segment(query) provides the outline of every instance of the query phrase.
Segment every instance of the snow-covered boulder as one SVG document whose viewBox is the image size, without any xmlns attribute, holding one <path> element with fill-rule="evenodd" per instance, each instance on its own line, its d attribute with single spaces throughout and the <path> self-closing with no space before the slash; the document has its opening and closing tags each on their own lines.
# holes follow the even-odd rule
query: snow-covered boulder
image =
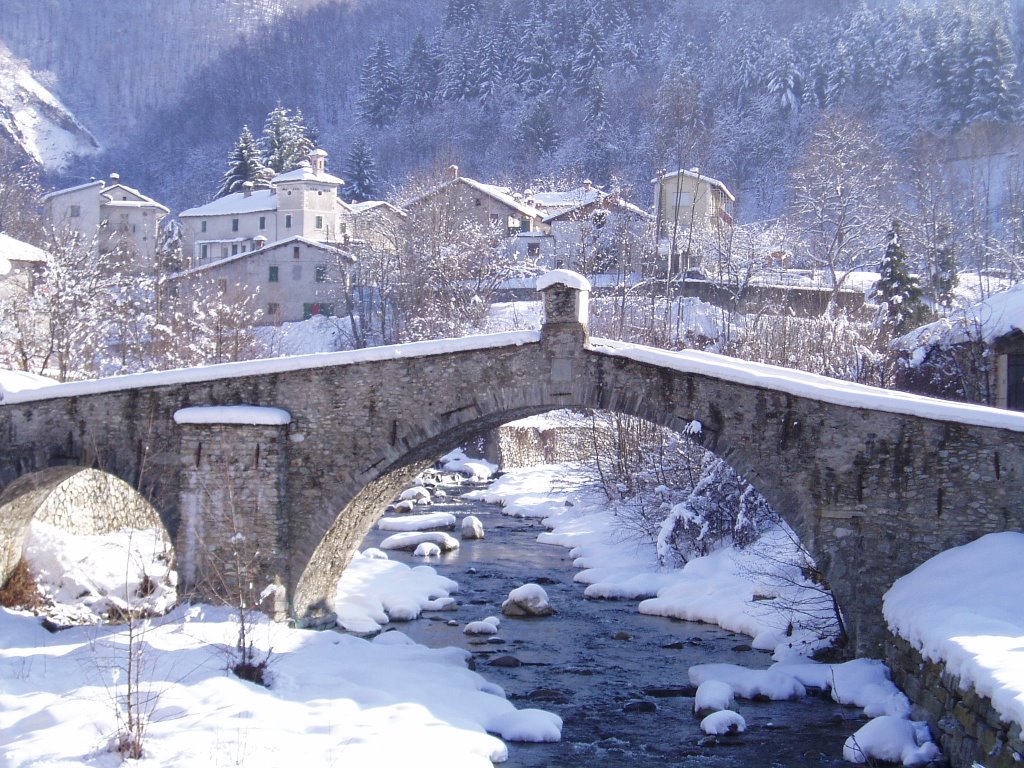
<svg viewBox="0 0 1024 768">
<path fill-rule="evenodd" d="M 393 511 L 396 513 L 411 513 L 415 508 L 415 501 L 406 499 L 408 500 L 402 500 L 396 503 L 393 507 Z"/>
<path fill-rule="evenodd" d="M 379 530 L 408 532 L 415 531 L 438 530 L 442 529 L 449 530 L 454 529 L 457 522 L 455 516 L 449 513 L 439 512 L 399 517 L 384 517 L 376 524 Z"/>
<path fill-rule="evenodd" d="M 734 703 L 733 689 L 729 684 L 718 680 L 707 680 L 699 685 L 696 692 L 694 706 L 695 713 L 700 716 L 715 712 L 730 709 Z"/>
<path fill-rule="evenodd" d="M 464 634 L 471 635 L 496 635 L 498 628 L 494 623 L 484 620 L 469 622 L 464 628 Z"/>
<path fill-rule="evenodd" d="M 505 740 L 523 742 L 558 742 L 561 737 L 562 720 L 558 715 L 544 710 L 534 709 L 521 709 L 503 713 L 491 718 L 486 727 L 488 732 L 495 733 Z"/>
<path fill-rule="evenodd" d="M 549 601 L 546 591 L 540 586 L 534 583 L 529 583 L 512 590 L 502 605 L 502 613 L 507 616 L 516 617 L 540 617 L 552 615 L 555 611 Z"/>
<path fill-rule="evenodd" d="M 483 539 L 485 535 L 482 522 L 476 516 L 470 515 L 463 518 L 461 525 L 461 538 L 464 540 L 470 540 Z"/>
<path fill-rule="evenodd" d="M 433 531 L 431 532 L 407 532 L 397 533 L 384 539 L 380 544 L 380 548 L 384 550 L 414 550 L 422 543 L 433 543 L 445 552 L 460 548 L 460 541 L 445 532 Z"/>
<path fill-rule="evenodd" d="M 726 709 L 709 715 L 702 720 L 700 726 L 702 731 L 709 735 L 723 735 L 743 732 L 746 728 L 745 720 L 742 716 L 731 710 Z"/>
<path fill-rule="evenodd" d="M 462 450 L 455 450 L 444 456 L 440 462 L 445 471 L 457 473 L 466 478 L 477 480 L 487 480 L 491 478 L 498 468 L 495 464 L 482 459 L 468 457 Z"/>
<path fill-rule="evenodd" d="M 428 501 L 432 498 L 429 490 L 422 486 L 413 486 L 401 492 L 399 499 L 403 501 L 408 500 L 418 503 L 422 500 Z"/>
<path fill-rule="evenodd" d="M 372 547 L 365 550 L 361 553 L 363 557 L 373 559 L 388 560 L 389 558 L 388 554 L 376 547 Z"/>
<path fill-rule="evenodd" d="M 843 760 L 855 763 L 864 764 L 874 760 L 890 763 L 901 763 L 905 766 L 916 766 L 925 764 L 939 757 L 940 749 L 932 742 L 927 724 L 889 715 L 873 718 L 846 740 L 843 750 Z"/>
<path fill-rule="evenodd" d="M 414 556 L 419 557 L 432 557 L 441 555 L 441 550 L 437 544 L 430 542 L 423 542 L 418 544 L 413 553 Z"/>
</svg>

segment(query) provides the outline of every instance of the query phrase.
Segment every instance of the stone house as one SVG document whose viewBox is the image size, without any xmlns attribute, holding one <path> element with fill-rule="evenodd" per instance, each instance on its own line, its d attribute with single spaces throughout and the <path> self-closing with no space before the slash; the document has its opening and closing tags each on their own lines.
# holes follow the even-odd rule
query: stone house
<svg viewBox="0 0 1024 768">
<path fill-rule="evenodd" d="M 351 287 L 349 283 L 351 268 L 355 260 L 349 251 L 337 246 L 297 235 L 268 244 L 263 236 L 256 235 L 252 248 L 227 257 L 199 264 L 174 277 L 173 284 L 178 291 L 191 291 L 201 294 L 204 287 L 213 286 L 227 303 L 255 302 L 263 312 L 258 324 L 269 325 L 304 320 L 316 315 L 330 316 L 347 313 L 345 305 Z"/>
<path fill-rule="evenodd" d="M 681 169 L 670 173 L 663 171 L 651 182 L 654 186 L 656 240 L 660 254 L 664 257 L 667 270 L 670 275 L 700 269 L 699 252 L 692 247 L 692 236 L 714 235 L 733 225 L 735 197 L 722 182 L 703 174 L 697 168 L 686 170 Z"/>
<path fill-rule="evenodd" d="M 358 254 L 363 249 L 396 251 L 399 247 L 407 218 L 406 211 L 385 201 L 374 200 L 347 204 L 346 210 L 340 217 L 353 253 Z"/>
<path fill-rule="evenodd" d="M 548 268 L 567 268 L 589 275 L 618 273 L 617 274 L 641 273 L 640 254 L 628 250 L 623 241 L 632 231 L 636 233 L 646 230 L 652 218 L 650 214 L 623 199 L 617 191 L 605 192 L 586 179 L 582 186 L 565 191 L 532 193 L 527 200 L 544 214 L 543 223 L 548 229 L 551 243 L 546 250 L 551 255 Z"/>
<path fill-rule="evenodd" d="M 326 171 L 327 152 L 317 148 L 296 168 L 272 178 L 270 189 L 251 189 L 226 195 L 207 204 L 183 211 L 179 216 L 182 225 L 183 253 L 189 267 L 193 268 L 249 252 L 257 248 L 257 239 L 263 244 L 282 242 L 297 237 L 316 242 L 341 244 L 347 235 L 344 217 L 350 210 L 338 197 L 338 190 L 345 182 Z"/>
<path fill-rule="evenodd" d="M 93 243 L 97 253 L 106 253 L 125 246 L 132 252 L 137 268 L 147 272 L 156 271 L 157 240 L 160 222 L 168 215 L 169 209 L 135 189 L 121 183 L 118 173 L 111 173 L 108 182 L 99 180 L 49 193 L 42 197 L 44 215 L 55 237 L 76 235 L 85 243 Z"/>
</svg>

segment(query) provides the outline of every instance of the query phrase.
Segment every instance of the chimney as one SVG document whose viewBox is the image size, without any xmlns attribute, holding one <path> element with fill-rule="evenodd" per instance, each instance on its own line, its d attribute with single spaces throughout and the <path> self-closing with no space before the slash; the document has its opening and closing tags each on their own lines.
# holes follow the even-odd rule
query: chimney
<svg viewBox="0 0 1024 768">
<path fill-rule="evenodd" d="M 254 185 L 252 181 L 245 181 L 242 185 L 244 197 L 250 197 L 252 193 Z"/>
<path fill-rule="evenodd" d="M 326 160 L 328 153 L 322 149 L 318 148 L 312 151 L 309 156 L 310 165 L 312 170 L 315 175 L 319 175 L 325 172 L 326 166 Z"/>
<path fill-rule="evenodd" d="M 453 164 L 448 167 L 448 171 L 452 179 L 456 179 L 459 178 L 459 165 Z"/>
<path fill-rule="evenodd" d="M 592 189 L 592 182 L 590 179 L 586 179 L 583 181 L 584 189 L 586 192 L 590 192 Z"/>
<path fill-rule="evenodd" d="M 109 176 L 110 184 L 115 185 L 119 183 L 120 176 L 117 172 L 112 172 Z"/>
</svg>

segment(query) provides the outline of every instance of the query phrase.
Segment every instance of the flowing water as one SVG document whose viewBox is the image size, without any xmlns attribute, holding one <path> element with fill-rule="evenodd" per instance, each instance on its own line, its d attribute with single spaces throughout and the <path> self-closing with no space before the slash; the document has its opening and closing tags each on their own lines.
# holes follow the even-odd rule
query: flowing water
<svg viewBox="0 0 1024 768">
<path fill-rule="evenodd" d="M 762 668 L 772 663 L 768 654 L 750 649 L 749 638 L 713 626 L 638 614 L 635 601 L 584 600 L 583 585 L 573 582 L 575 572 L 567 548 L 537 543 L 536 535 L 545 529 L 539 522 L 505 517 L 496 506 L 454 498 L 429 510 L 478 515 L 485 527 L 486 539 L 462 542 L 460 550 L 426 562 L 460 584 L 457 612 L 428 613 L 418 620 L 391 625 L 430 647 L 457 646 L 471 651 L 476 669 L 503 688 L 518 708 L 535 707 L 553 711 L 563 718 L 562 742 L 552 744 L 509 744 L 508 768 L 571 766 L 595 767 L 734 766 L 795 768 L 849 765 L 841 760 L 843 741 L 865 721 L 859 710 L 844 708 L 817 694 L 792 702 L 738 700 L 734 708 L 745 718 L 748 730 L 735 736 L 706 738 L 693 711 L 694 693 L 687 676 L 690 665 L 720 661 Z M 548 618 L 516 619 L 501 617 L 500 606 L 511 590 L 529 581 L 542 584 L 558 613 Z M 464 635 L 463 625 L 492 614 L 503 618 L 497 640 Z M 425 561 L 405 552 L 389 552 L 390 558 L 417 566 Z M 375 546 L 388 534 L 373 530 L 363 547 Z"/>
</svg>

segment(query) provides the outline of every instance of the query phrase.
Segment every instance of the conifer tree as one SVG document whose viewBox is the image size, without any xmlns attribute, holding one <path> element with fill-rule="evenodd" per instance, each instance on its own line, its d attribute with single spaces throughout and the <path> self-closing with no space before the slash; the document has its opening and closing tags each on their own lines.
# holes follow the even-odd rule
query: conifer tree
<svg viewBox="0 0 1024 768">
<path fill-rule="evenodd" d="M 251 182 L 254 188 L 270 188 L 268 170 L 264 165 L 258 145 L 250 130 L 246 124 L 243 128 L 228 161 L 228 168 L 223 177 L 216 196 L 219 198 L 229 194 L 242 191 L 245 182 Z"/>
<path fill-rule="evenodd" d="M 383 128 L 389 126 L 395 118 L 402 99 L 401 79 L 392 61 L 390 50 L 382 37 L 364 64 L 360 79 L 360 92 L 358 107 L 361 120 L 368 125 L 375 128 Z"/>
<path fill-rule="evenodd" d="M 376 198 L 378 194 L 378 183 L 375 166 L 370 147 L 364 137 L 359 136 L 355 140 L 347 157 L 346 168 L 346 184 L 345 189 L 352 201 L 360 202 Z"/>
<path fill-rule="evenodd" d="M 315 147 L 311 129 L 306 126 L 301 111 L 292 112 L 278 104 L 267 116 L 264 124 L 262 138 L 265 164 L 273 176 L 296 168 L 304 160 L 308 159 L 310 153 Z"/>
<path fill-rule="evenodd" d="M 409 49 L 402 74 L 401 92 L 404 106 L 414 114 L 423 114 L 432 106 L 437 97 L 440 78 L 440 64 L 438 58 L 431 49 L 422 33 L 418 33 Z"/>
<path fill-rule="evenodd" d="M 924 323 L 927 319 L 928 311 L 922 300 L 922 292 L 917 280 L 908 270 L 907 256 L 901 242 L 899 220 L 894 220 L 887 236 L 887 247 L 880 266 L 880 278 L 874 289 L 874 298 L 880 305 L 879 326 L 886 338 L 895 338 Z"/>
</svg>

